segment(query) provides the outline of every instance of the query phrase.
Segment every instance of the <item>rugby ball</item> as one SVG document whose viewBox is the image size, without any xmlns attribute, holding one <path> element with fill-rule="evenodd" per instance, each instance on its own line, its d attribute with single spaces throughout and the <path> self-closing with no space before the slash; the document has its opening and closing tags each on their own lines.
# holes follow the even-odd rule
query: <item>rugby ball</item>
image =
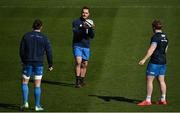
<svg viewBox="0 0 180 113">
<path fill-rule="evenodd" d="M 94 27 L 94 23 L 91 19 L 87 19 L 85 22 L 87 26 L 88 25 L 90 27 Z"/>
</svg>

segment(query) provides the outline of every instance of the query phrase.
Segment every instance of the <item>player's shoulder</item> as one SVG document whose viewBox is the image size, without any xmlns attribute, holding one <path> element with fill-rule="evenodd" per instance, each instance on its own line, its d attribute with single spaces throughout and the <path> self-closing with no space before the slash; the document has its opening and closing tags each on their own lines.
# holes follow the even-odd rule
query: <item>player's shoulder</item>
<svg viewBox="0 0 180 113">
<path fill-rule="evenodd" d="M 25 38 L 28 37 L 37 37 L 44 38 L 48 38 L 44 33 L 40 32 L 30 31 L 31 32 L 26 32 L 23 37 Z"/>
<path fill-rule="evenodd" d="M 29 32 L 27 32 L 23 35 L 26 36 L 33 34 L 33 32 L 31 31 Z"/>
<path fill-rule="evenodd" d="M 158 34 L 157 33 L 153 33 L 155 34 L 151 37 L 151 42 L 158 42 L 159 38 Z"/>
<path fill-rule="evenodd" d="M 77 18 L 73 20 L 73 24 L 74 23 L 81 21 L 81 19 L 79 18 Z"/>
<path fill-rule="evenodd" d="M 159 40 L 163 40 L 166 39 L 167 41 L 167 37 L 166 33 L 162 32 L 163 33 L 159 33 L 155 36 L 158 37 Z"/>
<path fill-rule="evenodd" d="M 40 35 L 44 38 L 48 38 L 47 35 L 41 32 L 39 32 L 39 36 Z"/>
<path fill-rule="evenodd" d="M 32 34 L 33 35 L 32 31 L 24 33 L 23 38 L 23 39 L 27 39 L 29 36 L 30 38 Z"/>
<path fill-rule="evenodd" d="M 42 40 L 47 41 L 49 41 L 49 39 L 47 35 L 41 32 L 39 32 L 39 36 L 40 35 Z"/>
<path fill-rule="evenodd" d="M 155 33 L 155 37 L 166 37 L 166 33 L 162 32 L 157 32 L 159 33 Z"/>
<path fill-rule="evenodd" d="M 152 42 L 159 42 L 163 40 L 168 40 L 166 34 L 162 32 L 157 32 L 159 33 L 156 33 L 152 36 L 151 41 Z"/>
<path fill-rule="evenodd" d="M 151 37 L 155 39 L 156 38 L 157 39 L 162 37 L 163 33 L 159 32 L 155 33 L 153 33 L 155 34 Z"/>
</svg>

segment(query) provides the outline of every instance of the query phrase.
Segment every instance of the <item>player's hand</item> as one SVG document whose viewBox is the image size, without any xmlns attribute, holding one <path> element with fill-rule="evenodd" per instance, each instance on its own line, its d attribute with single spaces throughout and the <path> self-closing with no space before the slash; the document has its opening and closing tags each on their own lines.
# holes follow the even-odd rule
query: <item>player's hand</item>
<svg viewBox="0 0 180 113">
<path fill-rule="evenodd" d="M 146 61 L 147 60 L 143 59 L 139 61 L 139 65 L 144 65 Z"/>
<path fill-rule="evenodd" d="M 49 71 L 52 71 L 53 69 L 52 65 L 51 67 L 48 68 Z"/>
<path fill-rule="evenodd" d="M 92 25 L 92 28 L 95 29 L 95 25 Z"/>
<path fill-rule="evenodd" d="M 86 23 L 84 22 L 82 26 L 82 27 L 86 29 L 90 28 L 90 26 Z"/>
</svg>

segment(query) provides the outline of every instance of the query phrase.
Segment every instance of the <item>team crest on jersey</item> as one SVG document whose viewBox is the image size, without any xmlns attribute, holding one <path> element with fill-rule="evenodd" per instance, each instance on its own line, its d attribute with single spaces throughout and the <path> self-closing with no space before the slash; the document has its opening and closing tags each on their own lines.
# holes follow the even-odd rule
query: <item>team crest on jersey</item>
<svg viewBox="0 0 180 113">
<path fill-rule="evenodd" d="M 162 37 L 165 37 L 167 35 L 161 34 Z"/>
</svg>

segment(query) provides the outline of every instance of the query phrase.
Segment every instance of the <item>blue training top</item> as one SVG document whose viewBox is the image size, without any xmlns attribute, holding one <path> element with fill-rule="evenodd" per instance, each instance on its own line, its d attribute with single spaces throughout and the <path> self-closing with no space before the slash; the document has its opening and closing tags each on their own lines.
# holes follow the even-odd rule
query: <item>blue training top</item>
<svg viewBox="0 0 180 113">
<path fill-rule="evenodd" d="M 166 64 L 166 49 L 168 45 L 168 40 L 166 36 L 167 35 L 161 32 L 156 32 L 151 39 L 151 44 L 154 43 L 152 44 L 157 44 L 157 46 L 151 57 L 150 62 L 150 63 L 157 64 Z"/>
<path fill-rule="evenodd" d="M 90 38 L 93 38 L 95 34 L 94 29 L 92 27 L 88 28 L 88 33 L 86 33 L 86 29 L 82 27 L 84 23 L 85 19 L 84 19 L 80 17 L 80 18 L 77 19 L 73 21 L 72 25 L 73 27 L 73 46 L 77 46 L 87 48 L 91 47 L 90 46 Z"/>
<path fill-rule="evenodd" d="M 46 52 L 47 58 L 47 59 L 49 66 L 52 66 L 53 63 L 52 58 L 52 51 L 50 42 L 48 38 L 49 37 L 47 37 L 40 32 L 34 31 L 26 33 L 25 34 L 23 37 L 21 41 L 20 48 L 20 56 L 22 63 L 26 65 L 41 66 L 43 65 L 43 60 L 44 52 Z"/>
</svg>

